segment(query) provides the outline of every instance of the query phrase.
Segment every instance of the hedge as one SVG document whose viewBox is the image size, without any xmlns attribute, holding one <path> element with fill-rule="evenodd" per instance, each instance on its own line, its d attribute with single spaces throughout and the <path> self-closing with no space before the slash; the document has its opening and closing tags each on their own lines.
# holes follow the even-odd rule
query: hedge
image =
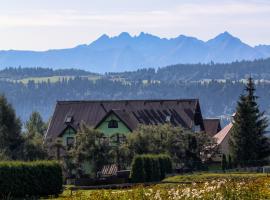
<svg viewBox="0 0 270 200">
<path fill-rule="evenodd" d="M 162 154 L 158 156 L 158 158 L 160 165 L 160 174 L 161 180 L 165 178 L 166 173 L 172 173 L 172 161 L 170 157 L 170 156 L 163 154 Z"/>
<path fill-rule="evenodd" d="M 49 161 L 22 162 L 10 161 L 12 162 L 0 162 L 0 198 L 3 198 L 7 196 L 16 197 L 40 197 L 44 196 L 57 195 L 62 192 L 62 171 L 61 166 L 57 162 Z"/>
<path fill-rule="evenodd" d="M 132 168 L 130 178 L 131 176 L 132 181 L 136 183 L 139 182 L 145 182 L 145 172 L 146 174 L 144 167 L 143 168 L 144 164 L 144 161 L 142 156 L 136 155 L 133 159 L 132 164 Z"/>
<path fill-rule="evenodd" d="M 149 154 L 145 154 L 143 155 L 137 155 L 134 157 L 132 162 L 131 177 L 132 182 L 136 182 L 137 183 L 159 181 L 165 178 L 166 173 L 171 173 L 172 169 L 172 163 L 171 158 L 167 155 L 160 154 L 156 155 Z"/>
</svg>

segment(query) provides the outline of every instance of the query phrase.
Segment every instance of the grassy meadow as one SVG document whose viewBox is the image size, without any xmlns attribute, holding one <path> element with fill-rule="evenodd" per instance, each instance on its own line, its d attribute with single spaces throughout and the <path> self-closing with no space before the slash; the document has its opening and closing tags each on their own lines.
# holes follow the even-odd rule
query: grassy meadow
<svg viewBox="0 0 270 200">
<path fill-rule="evenodd" d="M 60 81 L 64 79 L 68 80 L 73 79 L 76 77 L 74 76 L 51 76 L 49 77 L 31 77 L 17 80 L 17 82 L 22 82 L 20 83 L 26 84 L 30 81 L 34 81 L 36 83 L 48 82 L 49 81 L 52 83 L 58 82 L 60 79 Z M 95 81 L 101 78 L 101 76 L 97 75 L 90 75 L 88 76 L 82 76 L 80 77 L 85 78 L 91 81 Z"/>
<path fill-rule="evenodd" d="M 193 200 L 197 199 L 210 200 L 234 199 L 253 200 L 270 199 L 270 178 L 266 174 L 248 173 L 217 174 L 212 173 L 198 173 L 198 174 L 174 176 L 166 179 L 163 181 L 174 182 L 176 183 L 167 183 L 159 184 L 147 187 L 137 186 L 133 188 L 120 190 L 81 190 L 71 193 L 70 189 L 66 189 L 63 194 L 54 200 L 128 200 L 126 199 L 135 200 L 150 200 L 154 199 L 159 200 L 180 200 L 184 199 Z"/>
</svg>

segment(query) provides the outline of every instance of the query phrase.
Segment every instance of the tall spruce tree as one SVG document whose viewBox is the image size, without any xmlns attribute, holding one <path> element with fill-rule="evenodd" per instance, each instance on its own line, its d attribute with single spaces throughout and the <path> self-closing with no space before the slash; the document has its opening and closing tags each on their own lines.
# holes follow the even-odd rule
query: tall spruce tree
<svg viewBox="0 0 270 200">
<path fill-rule="evenodd" d="M 24 138 L 23 155 L 23 159 L 26 160 L 41 160 L 47 158 L 47 154 L 46 149 L 43 142 L 43 136 L 46 130 L 46 125 L 43 121 L 42 117 L 39 113 L 35 111 L 31 115 L 25 126 L 26 130 L 24 135 L 23 133 Z"/>
<path fill-rule="evenodd" d="M 7 101 L 7 100 L 4 95 L 0 95 L 0 151 L 5 153 L 5 156 L 10 158 L 11 159 L 21 159 L 21 149 L 23 141 L 22 139 L 21 132 L 21 124 L 20 120 L 16 116 L 15 112 L 11 105 Z"/>
<path fill-rule="evenodd" d="M 222 157 L 221 167 L 224 172 L 228 167 L 227 159 L 225 154 L 223 154 Z"/>
<path fill-rule="evenodd" d="M 30 116 L 29 120 L 25 123 L 26 132 L 29 136 L 32 135 L 38 134 L 42 136 L 44 135 L 47 127 L 42 118 L 42 117 L 39 112 L 34 111 Z"/>
<path fill-rule="evenodd" d="M 246 94 L 240 96 L 240 98 L 237 104 L 236 113 L 233 124 L 230 141 L 230 153 L 235 164 L 239 166 L 254 166 L 263 164 L 267 156 L 269 156 L 270 151 L 268 139 L 265 136 L 265 131 L 268 125 L 268 122 L 263 112 L 260 112 L 259 107 L 256 101 L 258 97 L 255 94 L 255 85 L 251 77 L 250 77 L 245 88 Z"/>
</svg>

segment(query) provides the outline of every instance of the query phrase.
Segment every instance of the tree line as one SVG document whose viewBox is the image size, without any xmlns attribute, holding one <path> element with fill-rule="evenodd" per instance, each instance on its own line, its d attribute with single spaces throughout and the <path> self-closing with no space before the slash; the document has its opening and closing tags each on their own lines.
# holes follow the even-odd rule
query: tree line
<svg viewBox="0 0 270 200">
<path fill-rule="evenodd" d="M 156 68 L 144 68 L 133 71 L 119 72 L 108 72 L 103 75 L 99 73 L 99 76 L 103 76 L 104 79 L 109 79 L 113 77 L 120 77 L 129 81 L 134 82 L 139 82 L 142 80 L 158 80 L 163 82 L 172 83 L 170 82 L 188 81 L 215 80 L 219 79 L 235 81 L 236 80 L 244 79 L 251 75 L 253 78 L 258 80 L 263 79 L 270 80 L 270 58 L 268 59 L 260 59 L 252 61 L 238 61 L 230 63 L 213 63 L 213 62 L 206 64 L 178 64 L 164 67 Z M 62 76 L 78 76 L 97 75 L 96 73 L 92 73 L 88 71 L 77 69 L 59 69 L 35 67 L 36 68 L 22 67 L 10 67 L 0 70 L 0 78 L 8 78 L 13 80 L 31 77 L 39 77 Z"/>
<path fill-rule="evenodd" d="M 184 82 L 172 83 L 142 83 L 126 83 L 119 81 L 104 79 L 93 81 L 83 78 L 78 77 L 74 79 L 64 79 L 53 83 L 49 82 L 35 83 L 34 81 L 30 81 L 26 84 L 16 82 L 0 81 L 0 91 L 5 95 L 16 111 L 22 122 L 25 122 L 33 111 L 38 111 L 46 121 L 52 116 L 54 107 L 57 100 L 106 100 L 129 99 L 160 99 L 189 98 L 198 98 L 200 101 L 203 117 L 212 117 L 229 116 L 235 112 L 236 103 L 238 98 L 243 91 L 244 83 L 239 81 L 235 82 L 229 81 L 223 82 L 213 81 L 202 83 L 188 83 Z M 268 101 L 270 98 L 270 83 L 266 82 L 260 82 L 256 84 L 258 97 L 259 96 L 258 102 L 263 110 L 265 110 L 268 116 L 270 113 L 270 109 Z"/>
<path fill-rule="evenodd" d="M 43 120 L 38 112 L 33 112 L 30 117 L 27 121 L 25 125 L 25 130 L 22 130 L 22 124 L 20 120 L 16 115 L 15 111 L 10 103 L 9 104 L 7 100 L 3 94 L 0 98 L 0 160 L 27 160 L 25 161 L 34 160 L 38 160 L 47 158 L 47 152 L 43 143 L 43 136 L 47 128 L 47 124 Z"/>
<path fill-rule="evenodd" d="M 7 78 L 12 80 L 16 80 L 25 78 L 34 77 L 42 77 L 61 76 L 83 76 L 91 75 L 95 74 L 93 73 L 78 69 L 55 69 L 55 70 L 51 68 L 43 68 L 39 67 L 33 68 L 11 67 L 10 67 L 0 70 L 0 78 Z"/>
<path fill-rule="evenodd" d="M 158 68 L 156 71 L 154 68 L 144 69 L 140 69 L 136 71 L 127 72 L 119 73 L 107 73 L 107 75 L 124 77 L 129 80 L 136 81 L 143 79 L 148 80 L 158 80 L 164 82 L 193 81 L 200 81 L 206 79 L 212 80 L 219 79 L 235 81 L 236 80 L 245 79 L 251 75 L 255 79 L 265 79 L 270 80 L 270 59 L 258 59 L 260 60 L 248 61 L 238 61 L 230 63 L 220 63 L 198 64 L 178 64 L 170 66 Z"/>
</svg>

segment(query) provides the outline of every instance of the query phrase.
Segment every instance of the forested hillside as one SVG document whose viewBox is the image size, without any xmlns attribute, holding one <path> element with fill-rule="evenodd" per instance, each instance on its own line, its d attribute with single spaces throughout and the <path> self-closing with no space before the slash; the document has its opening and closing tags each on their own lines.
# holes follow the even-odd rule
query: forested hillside
<svg viewBox="0 0 270 200">
<path fill-rule="evenodd" d="M 207 64 L 181 64 L 160 68 L 156 70 L 154 69 L 141 69 L 134 72 L 116 73 L 109 73 L 109 75 L 117 75 L 128 79 L 133 81 L 140 80 L 157 80 L 165 82 L 190 81 L 196 81 L 217 79 L 230 80 L 238 80 L 248 78 L 246 77 L 251 76 L 255 79 L 261 79 L 270 80 L 270 59 L 264 59 L 266 60 L 245 61 L 239 62 L 235 62 L 228 64 L 217 64 L 213 63 Z"/>
<path fill-rule="evenodd" d="M 137 83 L 125 84 L 121 82 L 103 79 L 100 79 L 94 82 L 87 79 L 77 78 L 68 80 L 58 81 L 54 83 L 47 82 L 39 83 L 35 83 L 31 81 L 27 84 L 2 81 L 0 83 L 0 91 L 5 93 L 8 99 L 14 106 L 18 114 L 24 122 L 33 110 L 39 111 L 45 119 L 48 119 L 52 114 L 55 104 L 57 100 L 78 100 L 101 99 L 153 99 L 186 98 L 199 98 L 201 103 L 202 110 L 205 117 L 213 117 L 225 115 L 231 115 L 234 111 L 237 99 L 244 89 L 244 84 L 240 82 L 233 83 L 229 81 L 222 83 L 214 81 L 207 83 L 151 83 L 147 84 L 143 83 Z M 267 111 L 267 114 L 270 114 L 269 100 L 270 98 L 270 83 L 259 83 L 257 86 L 257 93 L 260 97 L 259 102 L 263 109 Z"/>
<path fill-rule="evenodd" d="M 53 114 L 53 110 L 57 100 L 83 100 L 106 99 L 110 100 L 117 99 L 148 99 L 191 98 L 199 98 L 201 103 L 202 110 L 205 117 L 214 117 L 227 116 L 231 115 L 234 111 L 237 99 L 243 91 L 244 85 L 242 79 L 246 78 L 251 75 L 255 80 L 260 104 L 269 116 L 270 114 L 270 59 L 263 60 L 236 62 L 229 64 L 213 64 L 205 65 L 201 64 L 193 65 L 177 65 L 156 69 L 143 69 L 132 72 L 116 73 L 107 73 L 102 75 L 80 70 L 56 70 L 45 68 L 10 68 L 0 71 L 0 93 L 5 93 L 7 97 L 12 103 L 23 121 L 27 119 L 32 111 L 39 111 L 46 120 Z"/>
<path fill-rule="evenodd" d="M 43 68 L 39 67 L 33 68 L 24 68 L 20 67 L 16 68 L 9 67 L 2 70 L 0 70 L 0 79 L 17 80 L 25 78 L 36 77 L 43 77 L 62 76 L 81 76 L 94 75 L 94 73 L 88 72 L 83 70 L 73 69 L 58 69 L 54 70 L 50 68 Z"/>
<path fill-rule="evenodd" d="M 134 71 L 130 71 L 118 73 L 106 73 L 103 75 L 82 70 L 74 69 L 63 69 L 41 68 L 40 67 L 34 68 L 7 68 L 0 71 L 0 79 L 19 80 L 24 78 L 28 78 L 43 77 L 43 78 L 55 76 L 70 76 L 74 77 L 79 76 L 79 77 L 94 76 L 103 76 L 104 79 L 121 79 L 130 82 L 136 82 L 144 80 L 156 80 L 166 82 L 191 81 L 214 80 L 231 80 L 233 81 L 238 80 L 245 79 L 250 76 L 257 80 L 270 80 L 270 58 L 268 59 L 263 59 L 251 61 L 245 61 L 221 64 L 217 63 L 203 64 L 181 64 L 164 67 L 156 69 L 152 68 L 147 68 L 141 69 Z"/>
</svg>

